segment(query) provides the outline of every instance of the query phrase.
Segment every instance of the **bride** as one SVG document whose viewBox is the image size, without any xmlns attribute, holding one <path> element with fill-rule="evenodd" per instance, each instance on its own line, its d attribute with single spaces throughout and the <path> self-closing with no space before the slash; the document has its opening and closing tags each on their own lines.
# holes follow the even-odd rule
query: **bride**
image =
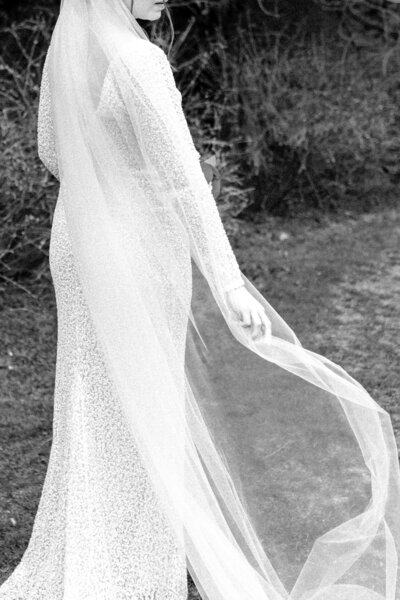
<svg viewBox="0 0 400 600">
<path fill-rule="evenodd" d="M 150 41 L 136 19 L 158 20 L 166 4 L 148 0 L 63 0 L 43 70 L 39 115 L 39 155 L 61 184 L 51 231 L 50 265 L 57 298 L 58 336 L 52 450 L 30 541 L 19 565 L 0 588 L 0 600 L 185 600 L 188 593 L 186 575 L 189 569 L 203 600 L 400 600 L 398 557 L 400 546 L 400 476 L 396 444 L 389 415 L 339 366 L 302 346 L 291 329 L 241 271 L 232 252 L 182 110 L 181 99 L 166 54 Z"/>
</svg>

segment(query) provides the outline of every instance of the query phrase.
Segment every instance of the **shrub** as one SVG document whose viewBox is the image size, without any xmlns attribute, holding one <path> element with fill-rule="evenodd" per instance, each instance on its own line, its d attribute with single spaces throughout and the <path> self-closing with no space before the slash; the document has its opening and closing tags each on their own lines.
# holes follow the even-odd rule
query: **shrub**
<svg viewBox="0 0 400 600">
<path fill-rule="evenodd" d="M 250 26 L 238 29 L 236 42 L 233 47 L 219 34 L 189 67 L 196 81 L 195 86 L 183 76 L 181 81 L 189 118 L 195 131 L 202 131 L 198 121 L 207 122 L 219 145 L 230 144 L 229 160 L 240 166 L 242 184 L 247 191 L 247 200 L 241 201 L 241 208 L 252 205 L 253 210 L 267 210 L 283 214 L 308 208 L 328 210 L 346 206 L 361 209 L 367 208 L 379 193 L 379 203 L 385 193 L 390 194 L 398 180 L 400 142 L 398 124 L 398 72 L 400 65 L 399 42 L 382 40 L 373 46 L 362 49 L 345 39 L 320 35 L 306 38 L 300 24 L 296 34 L 288 36 L 263 30 L 252 35 Z"/>
<path fill-rule="evenodd" d="M 45 14 L 19 23 L 14 23 L 2 30 L 2 38 L 5 42 L 0 60 L 0 93 L 2 100 L 2 107 L 0 117 L 0 130 L 2 141 L 0 149 L 0 184 L 1 188 L 0 203 L 0 217 L 2 225 L 0 252 L 1 278 L 14 280 L 21 276 L 29 275 L 39 278 L 46 270 L 48 251 L 51 213 L 54 206 L 57 189 L 56 182 L 42 165 L 37 156 L 36 137 L 38 98 L 40 75 L 46 48 L 49 41 L 50 17 Z"/>
</svg>

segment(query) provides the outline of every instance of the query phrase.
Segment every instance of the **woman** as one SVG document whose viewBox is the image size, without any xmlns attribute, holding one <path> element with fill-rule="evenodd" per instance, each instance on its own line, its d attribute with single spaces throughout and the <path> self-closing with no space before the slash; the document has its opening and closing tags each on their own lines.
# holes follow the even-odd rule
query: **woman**
<svg viewBox="0 0 400 600">
<path fill-rule="evenodd" d="M 400 597 L 397 572 L 400 535 L 400 478 L 397 449 L 389 416 L 350 375 L 323 357 L 304 349 L 288 326 L 240 271 L 227 239 L 182 111 L 180 97 L 165 53 L 149 41 L 136 19 L 158 19 L 166 5 L 148 0 L 64 0 L 44 66 L 39 117 L 39 151 L 43 162 L 61 182 L 52 228 L 50 262 L 56 292 L 59 323 L 52 449 L 44 486 L 29 545 L 19 565 L 0 589 L 0 600 L 59 600 L 186 599 L 186 571 L 188 567 L 204 600 L 394 600 Z"/>
</svg>

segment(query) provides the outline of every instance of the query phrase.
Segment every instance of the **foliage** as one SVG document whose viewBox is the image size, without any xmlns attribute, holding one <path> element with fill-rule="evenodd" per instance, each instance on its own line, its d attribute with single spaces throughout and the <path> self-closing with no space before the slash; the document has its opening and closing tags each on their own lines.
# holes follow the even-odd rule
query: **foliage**
<svg viewBox="0 0 400 600">
<path fill-rule="evenodd" d="M 388 55 L 388 49 L 382 46 L 369 53 L 360 53 L 344 43 L 332 43 L 321 36 L 306 42 L 293 36 L 290 41 L 281 36 L 265 37 L 264 47 L 270 48 L 269 52 L 261 52 L 243 30 L 239 44 L 240 52 L 227 72 L 231 78 L 227 83 L 227 101 L 230 106 L 236 105 L 236 120 L 232 121 L 231 138 L 239 141 L 243 150 L 243 172 L 249 173 L 255 190 L 253 201 L 256 209 L 265 208 L 283 213 L 305 206 L 315 206 L 322 209 L 333 208 L 362 199 L 371 192 L 388 188 L 390 184 L 383 167 L 398 158 L 397 99 L 390 86 L 396 82 L 396 72 L 400 63 L 399 46 L 393 48 L 390 63 L 391 77 L 383 73 L 383 58 Z"/>
<path fill-rule="evenodd" d="M 196 55 L 185 56 L 184 48 L 179 47 L 175 63 L 182 66 L 177 75 L 194 135 L 200 132 L 199 143 L 205 142 L 204 127 L 208 123 L 209 141 L 218 147 L 229 143 L 229 159 L 238 167 L 247 197 L 245 204 L 251 204 L 254 210 L 266 209 L 285 214 L 304 208 L 336 209 L 344 205 L 362 209 L 377 203 L 376 194 L 391 194 L 399 179 L 398 161 L 400 149 L 397 74 L 400 62 L 400 46 L 397 38 L 383 36 L 373 46 L 359 36 L 356 42 L 342 33 L 321 30 L 318 34 L 311 34 L 301 23 L 288 35 L 285 31 L 272 32 L 267 28 L 255 28 L 249 20 L 235 30 L 235 44 L 231 44 L 221 29 L 207 39 Z"/>
<path fill-rule="evenodd" d="M 2 37 L 5 41 L 2 55 L 0 59 L 0 95 L 1 99 L 0 130 L 2 142 L 0 149 L 0 184 L 1 188 L 0 205 L 0 217 L 2 225 L 2 231 L 0 251 L 1 277 L 14 280 L 18 276 L 34 273 L 38 278 L 42 274 L 48 251 L 50 215 L 54 204 L 56 191 L 55 181 L 39 162 L 36 145 L 36 128 L 39 86 L 45 47 L 49 40 L 49 18 L 43 15 L 20 23 L 14 23 L 2 30 Z"/>
</svg>

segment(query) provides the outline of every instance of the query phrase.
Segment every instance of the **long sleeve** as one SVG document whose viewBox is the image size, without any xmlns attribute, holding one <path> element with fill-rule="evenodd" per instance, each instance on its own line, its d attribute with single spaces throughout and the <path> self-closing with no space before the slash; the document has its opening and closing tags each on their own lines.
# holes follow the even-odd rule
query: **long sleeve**
<svg viewBox="0 0 400 600">
<path fill-rule="evenodd" d="M 116 86 L 126 106 L 127 102 L 133 102 L 136 120 L 140 125 L 140 131 L 135 133 L 141 148 L 150 158 L 152 167 L 156 169 L 159 179 L 165 183 L 166 189 L 173 189 L 175 198 L 187 224 L 192 244 L 192 257 L 201 270 L 206 264 L 206 271 L 215 267 L 224 292 L 244 285 L 240 270 L 222 223 L 215 200 L 200 166 L 200 156 L 195 147 L 181 104 L 181 95 L 176 86 L 170 65 L 163 51 L 152 44 L 141 42 L 141 49 L 145 49 L 145 56 L 135 56 L 134 65 L 127 67 L 129 77 L 116 77 L 112 87 Z M 218 264 L 213 267 L 211 254 L 218 257 Z M 129 81 L 129 90 L 121 89 L 121 85 L 127 86 Z"/>
<path fill-rule="evenodd" d="M 52 102 L 49 79 L 48 68 L 48 56 L 47 54 L 43 70 L 40 91 L 38 118 L 38 154 L 40 159 L 53 176 L 59 179 L 59 174 L 56 147 L 55 138 L 53 116 Z"/>
</svg>

